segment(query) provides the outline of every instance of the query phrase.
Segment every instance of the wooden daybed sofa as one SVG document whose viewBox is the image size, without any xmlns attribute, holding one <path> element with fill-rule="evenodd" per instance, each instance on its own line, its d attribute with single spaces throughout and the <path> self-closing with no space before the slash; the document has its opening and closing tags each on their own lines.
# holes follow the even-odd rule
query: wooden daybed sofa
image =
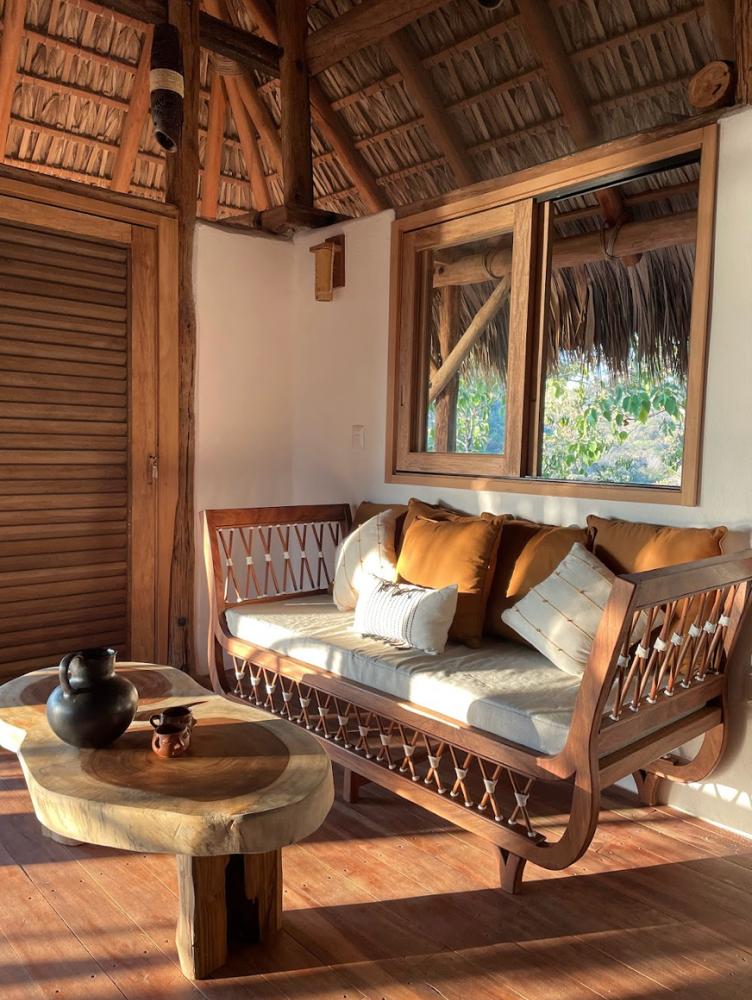
<svg viewBox="0 0 752 1000">
<path fill-rule="evenodd" d="M 698 781 L 711 774 L 726 745 L 729 685 L 749 658 L 741 627 L 749 617 L 752 550 L 616 578 L 582 679 L 561 673 L 532 648 L 497 640 L 476 651 L 450 645 L 441 657 L 399 652 L 354 634 L 349 613 L 337 612 L 329 595 L 337 545 L 352 527 L 348 504 L 206 511 L 203 516 L 210 606 L 209 664 L 214 690 L 250 702 L 307 727 L 325 742 L 332 758 L 346 768 L 345 796 L 353 802 L 362 781 L 374 781 L 496 844 L 499 853 L 502 888 L 517 892 L 527 860 L 549 869 L 563 869 L 577 860 L 589 846 L 598 823 L 601 789 L 633 774 L 643 802 L 655 804 L 659 780 Z M 629 639 L 643 610 L 654 626 L 648 653 Z M 700 736 L 699 747 L 690 757 L 679 756 L 677 750 Z"/>
</svg>

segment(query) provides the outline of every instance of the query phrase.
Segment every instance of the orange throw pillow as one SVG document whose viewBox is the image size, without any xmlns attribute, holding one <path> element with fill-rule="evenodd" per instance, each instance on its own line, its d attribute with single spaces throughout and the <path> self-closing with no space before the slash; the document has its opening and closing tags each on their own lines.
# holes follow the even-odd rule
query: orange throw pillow
<svg viewBox="0 0 752 1000">
<path fill-rule="evenodd" d="M 385 511 L 390 509 L 394 511 L 396 519 L 395 546 L 402 533 L 407 510 L 407 506 L 403 504 L 393 504 L 367 501 L 363 501 L 358 506 L 353 519 L 352 529 L 353 530 L 372 518 Z"/>
<path fill-rule="evenodd" d="M 406 533 L 418 516 L 437 521 L 471 517 L 473 516 L 459 511 L 455 511 L 441 505 L 434 505 L 411 497 L 408 504 L 407 510 L 402 529 L 401 541 L 403 541 Z"/>
<path fill-rule="evenodd" d="M 399 580 L 438 590 L 455 583 L 459 589 L 457 608 L 449 634 L 451 638 L 474 648 L 480 645 L 487 602 L 500 535 L 500 523 L 490 518 L 453 516 L 442 520 L 430 519 L 417 514 L 410 523 L 405 533 L 397 565 Z"/>
<path fill-rule="evenodd" d="M 502 526 L 495 571 L 490 590 L 485 619 L 485 633 L 524 643 L 516 631 L 502 621 L 502 614 L 525 596 L 529 591 L 549 577 L 567 555 L 575 543 L 586 544 L 588 532 L 583 528 L 573 528 L 545 525 L 521 519 L 507 519 Z"/>
<path fill-rule="evenodd" d="M 587 521 L 593 553 L 613 571 L 618 574 L 645 571 L 722 555 L 722 543 L 727 533 L 727 527 L 705 528 L 674 527 L 598 517 L 590 514 Z"/>
</svg>

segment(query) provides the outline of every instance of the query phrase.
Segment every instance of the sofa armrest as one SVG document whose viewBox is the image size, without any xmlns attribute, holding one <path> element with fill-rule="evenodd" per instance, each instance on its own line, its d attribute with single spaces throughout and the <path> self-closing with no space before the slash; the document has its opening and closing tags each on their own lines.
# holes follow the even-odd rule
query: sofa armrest
<svg viewBox="0 0 752 1000">
<path fill-rule="evenodd" d="M 599 761 L 603 781 L 611 782 L 630 772 L 630 750 L 648 738 L 658 747 L 663 731 L 668 752 L 683 744 L 693 731 L 696 736 L 719 724 L 733 663 L 744 656 L 738 642 L 741 625 L 750 613 L 752 570 L 752 549 L 701 561 L 617 577 L 593 645 L 577 700 L 567 750 L 575 766 L 586 766 L 585 753 Z M 637 642 L 645 622 L 644 637 Z"/>
</svg>

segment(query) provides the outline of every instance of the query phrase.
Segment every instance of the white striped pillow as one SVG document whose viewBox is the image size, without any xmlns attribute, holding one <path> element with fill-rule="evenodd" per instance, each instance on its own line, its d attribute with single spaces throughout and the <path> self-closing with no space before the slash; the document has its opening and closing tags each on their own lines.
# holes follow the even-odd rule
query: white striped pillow
<svg viewBox="0 0 752 1000">
<path fill-rule="evenodd" d="M 611 570 L 579 543 L 575 543 L 569 553 L 550 576 L 535 587 L 511 608 L 502 613 L 502 620 L 564 672 L 577 676 L 582 675 L 592 647 L 597 629 L 609 598 L 615 577 Z M 643 612 L 631 638 L 634 643 L 642 640 L 647 622 Z"/>
<path fill-rule="evenodd" d="M 346 537 L 337 554 L 333 592 L 333 599 L 338 609 L 345 611 L 355 608 L 363 575 L 368 574 L 391 581 L 397 580 L 395 544 L 396 516 L 393 510 L 389 509 L 368 520 Z"/>
<path fill-rule="evenodd" d="M 401 648 L 416 648 L 431 654 L 443 653 L 456 609 L 458 590 L 457 584 L 436 590 L 403 583 L 391 583 L 372 576 L 363 577 L 360 594 L 355 611 L 354 630 L 362 635 L 379 639 Z"/>
</svg>

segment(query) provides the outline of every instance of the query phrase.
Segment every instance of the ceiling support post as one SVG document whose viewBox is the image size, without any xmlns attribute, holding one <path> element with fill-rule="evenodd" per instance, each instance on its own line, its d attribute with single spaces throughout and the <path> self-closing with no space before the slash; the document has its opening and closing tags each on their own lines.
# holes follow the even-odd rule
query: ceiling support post
<svg viewBox="0 0 752 1000">
<path fill-rule="evenodd" d="M 178 208 L 178 276 L 179 426 L 178 488 L 170 580 L 168 642 L 168 663 L 187 672 L 195 669 L 194 614 L 195 519 L 194 488 L 195 428 L 194 406 L 196 343 L 196 318 L 193 288 L 193 253 L 199 168 L 198 145 L 198 114 L 200 79 L 199 0 L 168 0 L 168 19 L 180 32 L 185 87 L 183 128 L 176 154 L 167 155 L 166 199 Z"/>
</svg>

